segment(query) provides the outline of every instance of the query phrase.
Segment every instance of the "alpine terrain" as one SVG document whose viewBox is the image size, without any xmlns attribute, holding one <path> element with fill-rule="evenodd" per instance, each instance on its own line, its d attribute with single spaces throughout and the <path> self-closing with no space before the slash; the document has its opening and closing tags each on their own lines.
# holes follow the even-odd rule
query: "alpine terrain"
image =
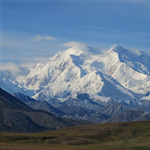
<svg viewBox="0 0 150 150">
<path fill-rule="evenodd" d="M 49 58 L 49 61 L 45 63 L 38 63 L 30 72 L 27 76 L 19 76 L 15 79 L 11 78 L 11 72 L 7 71 L 0 71 L 0 84 L 3 89 L 10 93 L 15 93 L 14 95 L 22 94 L 31 97 L 39 102 L 46 102 L 47 107 L 56 109 L 60 112 L 58 114 L 55 109 L 55 114 L 73 119 L 80 119 L 98 123 L 110 121 L 129 121 L 147 119 L 142 115 L 148 114 L 150 103 L 149 104 L 150 96 L 150 56 L 148 53 L 140 51 L 136 52 L 125 49 L 120 46 L 116 45 L 104 53 L 103 53 L 92 47 L 80 48 L 75 46 L 64 51 L 59 52 L 53 57 Z M 40 106 L 44 104 L 26 101 L 25 103 L 33 108 L 42 109 Z M 118 117 L 118 115 L 122 118 L 117 120 L 114 116 Z M 134 117 L 130 117 L 132 113 L 134 113 Z M 18 98 L 23 101 L 22 97 Z M 124 116 L 125 115 L 124 119 L 120 116 Z M 45 109 L 44 105 L 43 109 Z"/>
</svg>

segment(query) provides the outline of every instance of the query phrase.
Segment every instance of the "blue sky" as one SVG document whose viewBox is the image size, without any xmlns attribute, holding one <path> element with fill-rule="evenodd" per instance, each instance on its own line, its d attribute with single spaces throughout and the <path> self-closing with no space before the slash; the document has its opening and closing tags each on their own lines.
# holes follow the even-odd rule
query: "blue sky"
<svg viewBox="0 0 150 150">
<path fill-rule="evenodd" d="M 5 63 L 12 62 L 18 65 L 26 62 L 41 61 L 55 54 L 59 51 L 67 49 L 63 43 L 74 41 L 78 42 L 85 43 L 89 46 L 96 47 L 102 49 L 109 49 L 112 45 L 117 44 L 122 46 L 128 49 L 139 49 L 143 50 L 150 51 L 150 0 L 0 0 L 0 12 L 1 16 L 0 21 L 0 33 L 1 37 L 0 46 L 0 61 L 2 66 Z"/>
</svg>

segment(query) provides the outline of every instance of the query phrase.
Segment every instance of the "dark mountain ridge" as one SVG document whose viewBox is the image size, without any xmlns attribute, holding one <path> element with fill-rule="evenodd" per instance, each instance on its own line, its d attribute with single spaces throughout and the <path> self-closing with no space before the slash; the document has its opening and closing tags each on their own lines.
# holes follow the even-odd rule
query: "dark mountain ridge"
<svg viewBox="0 0 150 150">
<path fill-rule="evenodd" d="M 65 118 L 58 117 L 49 112 L 41 110 L 35 110 L 31 108 L 13 96 L 6 92 L 0 88 L 0 131 L 20 132 L 39 132 L 43 131 L 59 129 L 61 128 L 74 126 L 79 125 L 87 124 L 89 122 L 83 121 L 78 121 L 72 120 Z"/>
</svg>

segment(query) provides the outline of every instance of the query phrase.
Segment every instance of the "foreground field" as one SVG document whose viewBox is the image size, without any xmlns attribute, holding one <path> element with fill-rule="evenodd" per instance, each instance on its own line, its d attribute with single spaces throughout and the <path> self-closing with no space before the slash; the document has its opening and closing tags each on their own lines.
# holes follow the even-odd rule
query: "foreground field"
<svg viewBox="0 0 150 150">
<path fill-rule="evenodd" d="M 0 150 L 21 150 L 19 149 L 26 150 L 81 150 L 135 150 L 150 150 L 150 121 L 145 121 L 147 122 L 141 122 L 119 123 L 96 124 L 67 128 L 66 128 L 59 130 L 45 132 L 37 133 L 12 133 L 0 132 Z"/>
</svg>

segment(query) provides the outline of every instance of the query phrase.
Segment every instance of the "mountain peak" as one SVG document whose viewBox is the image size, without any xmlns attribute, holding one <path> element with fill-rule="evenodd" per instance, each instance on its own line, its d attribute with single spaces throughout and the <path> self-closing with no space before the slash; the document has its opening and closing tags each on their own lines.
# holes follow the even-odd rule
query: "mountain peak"
<svg viewBox="0 0 150 150">
<path fill-rule="evenodd" d="M 127 50 L 122 47 L 119 45 L 115 45 L 109 50 L 119 53 L 123 53 L 127 51 Z"/>
<path fill-rule="evenodd" d="M 80 55 L 83 51 L 83 50 L 75 46 L 73 47 L 68 49 L 64 51 L 66 55 L 67 54 L 69 54 L 72 55 L 70 54 L 76 55 Z"/>
<path fill-rule="evenodd" d="M 121 48 L 123 47 L 117 44 L 116 44 L 112 47 L 113 49 L 117 48 Z"/>
</svg>

